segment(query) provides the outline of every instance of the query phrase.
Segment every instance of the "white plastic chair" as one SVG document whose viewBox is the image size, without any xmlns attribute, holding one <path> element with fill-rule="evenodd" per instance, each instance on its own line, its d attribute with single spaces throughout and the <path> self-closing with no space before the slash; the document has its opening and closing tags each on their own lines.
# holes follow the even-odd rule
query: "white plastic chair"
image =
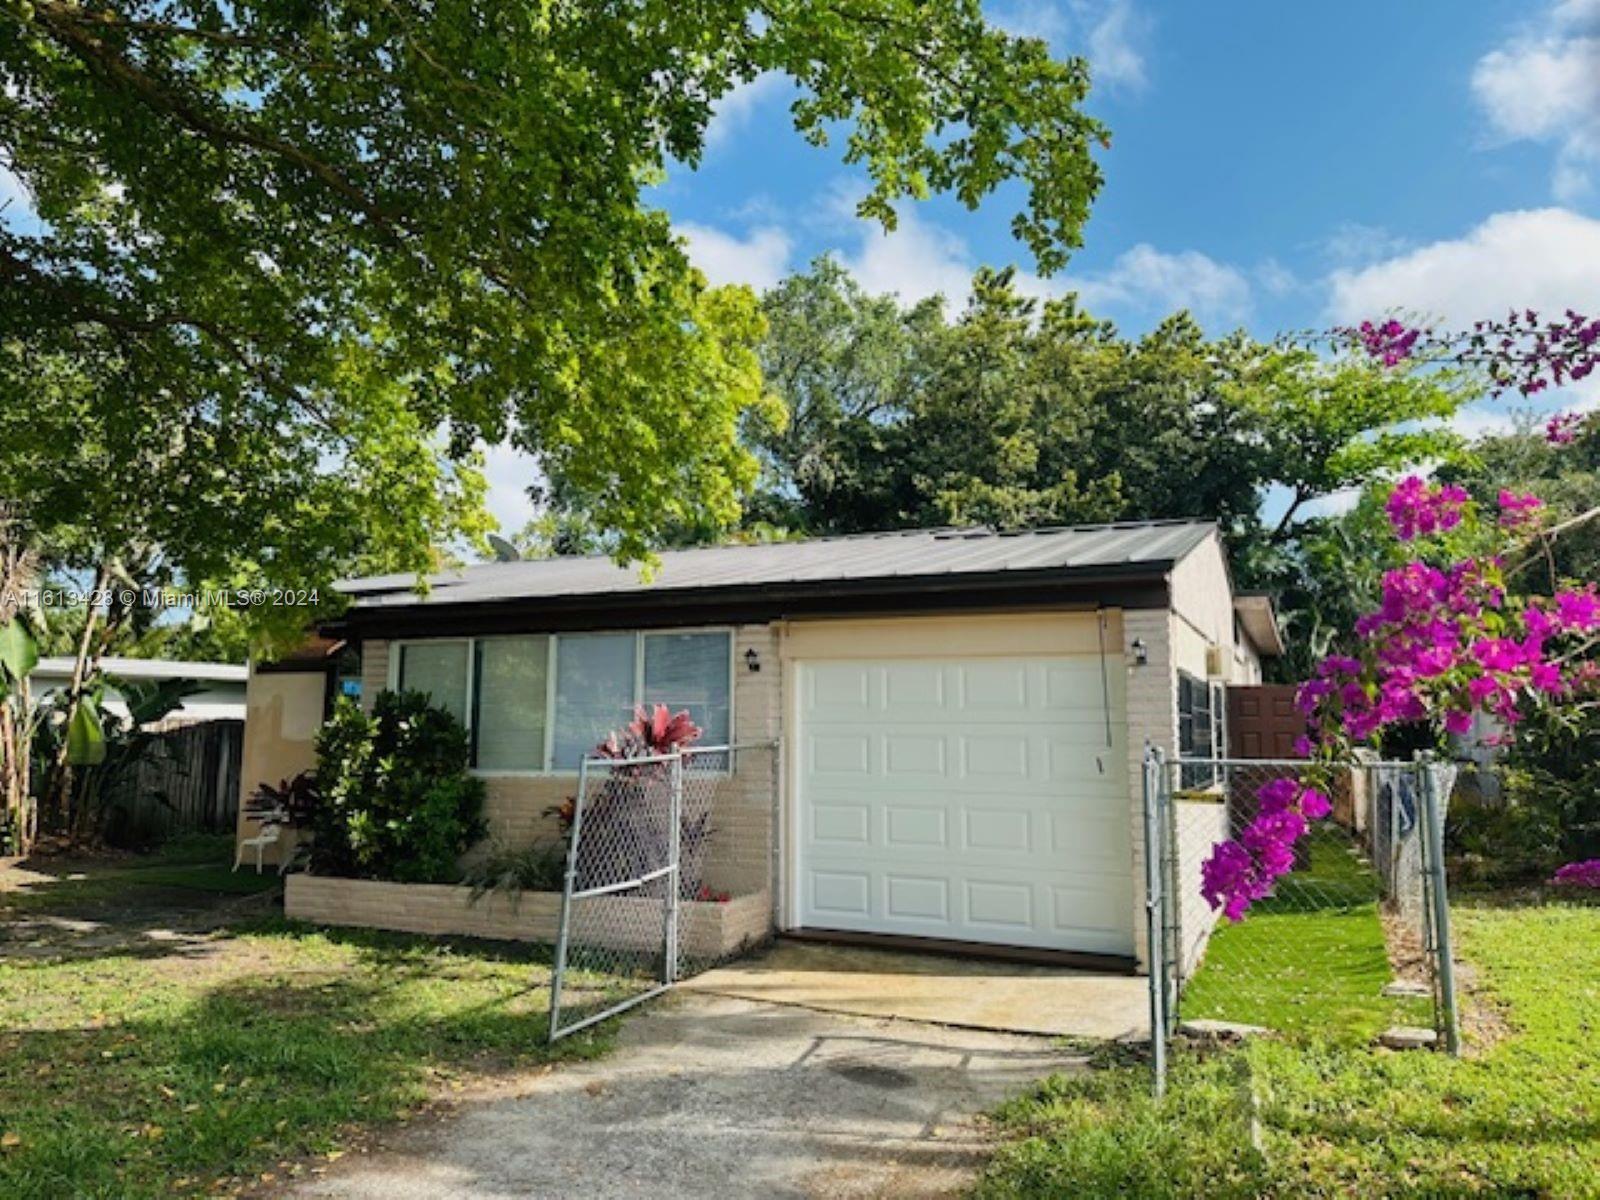
<svg viewBox="0 0 1600 1200">
<path fill-rule="evenodd" d="M 257 835 L 238 840 L 233 871 L 238 872 L 247 850 L 254 849 L 256 871 L 258 875 L 264 870 L 264 852 L 267 847 L 278 845 L 282 840 L 284 813 L 272 812 L 262 818 Z M 286 860 L 279 864 L 279 874 L 283 873 L 288 864 Z"/>
</svg>

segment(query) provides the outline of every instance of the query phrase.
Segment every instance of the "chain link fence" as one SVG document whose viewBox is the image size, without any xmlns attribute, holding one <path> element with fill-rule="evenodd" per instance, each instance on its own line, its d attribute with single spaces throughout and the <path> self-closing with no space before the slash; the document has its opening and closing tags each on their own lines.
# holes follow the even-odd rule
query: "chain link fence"
<svg viewBox="0 0 1600 1200">
<path fill-rule="evenodd" d="M 776 774 L 776 746 L 760 744 L 693 748 L 666 754 L 620 759 L 589 757 L 582 764 L 570 833 L 550 1009 L 550 1036 L 553 1041 L 658 995 L 678 980 L 733 957 L 768 935 L 771 923 Z"/>
<path fill-rule="evenodd" d="M 1441 812 L 1454 769 L 1434 762 L 1355 762 L 1330 768 L 1292 760 L 1170 760 L 1152 750 L 1145 771 L 1152 1030 L 1158 1080 L 1164 1078 L 1166 1040 L 1184 1019 L 1210 1018 L 1293 1031 L 1310 1029 L 1343 1006 L 1360 1006 L 1387 994 L 1434 1026 L 1454 1051 L 1456 1022 L 1443 875 Z M 1261 810 L 1262 790 L 1283 779 L 1326 793 L 1333 811 L 1308 825 L 1294 850 L 1293 865 L 1238 923 L 1228 921 L 1205 898 L 1203 867 L 1221 841 L 1243 838 Z"/>
</svg>

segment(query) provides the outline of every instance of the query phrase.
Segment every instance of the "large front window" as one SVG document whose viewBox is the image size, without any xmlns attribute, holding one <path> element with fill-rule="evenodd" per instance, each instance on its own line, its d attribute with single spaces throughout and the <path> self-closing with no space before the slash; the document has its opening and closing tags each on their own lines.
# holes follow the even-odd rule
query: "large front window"
<svg viewBox="0 0 1600 1200">
<path fill-rule="evenodd" d="M 609 733 L 627 723 L 637 705 L 664 704 L 674 711 L 686 708 L 702 730 L 701 745 L 727 745 L 731 734 L 731 639 L 728 631 L 687 632 L 549 635 L 402 642 L 397 645 L 397 687 L 422 691 L 467 723 L 472 734 L 474 766 L 487 771 L 575 771 L 581 760 Z"/>
</svg>

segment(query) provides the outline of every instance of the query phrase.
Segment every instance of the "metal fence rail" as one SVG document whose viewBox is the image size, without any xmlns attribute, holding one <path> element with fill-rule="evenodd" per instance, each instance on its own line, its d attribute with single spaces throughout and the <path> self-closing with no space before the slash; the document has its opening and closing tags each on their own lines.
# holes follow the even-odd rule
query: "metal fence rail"
<svg viewBox="0 0 1600 1200">
<path fill-rule="evenodd" d="M 728 914 L 737 901 L 742 912 L 754 906 L 764 920 L 770 901 L 770 811 L 776 779 L 775 746 L 758 744 L 691 748 L 667 754 L 618 759 L 590 756 L 581 763 L 571 825 L 551 995 L 549 1037 L 554 1041 L 657 996 L 679 980 L 720 961 L 741 944 L 730 941 Z"/>
<path fill-rule="evenodd" d="M 1316 956 L 1335 963 L 1360 961 L 1372 969 L 1374 919 L 1381 922 L 1382 946 L 1388 960 L 1375 968 L 1387 978 L 1390 971 L 1432 1000 L 1433 1022 L 1450 1051 L 1457 1048 L 1457 1019 L 1442 846 L 1443 812 L 1454 769 L 1426 758 L 1411 762 L 1350 762 L 1331 769 L 1296 760 L 1171 760 L 1152 748 L 1144 763 L 1147 934 L 1153 1060 L 1157 1090 L 1164 1088 L 1168 1039 L 1197 1005 L 1247 1014 L 1270 997 L 1295 1003 L 1297 987 L 1310 1005 L 1326 980 L 1317 975 Z M 1240 838 L 1258 815 L 1262 787 L 1282 778 L 1317 787 L 1331 798 L 1333 812 L 1309 824 L 1296 849 L 1293 865 L 1243 918 L 1250 936 L 1230 935 L 1226 952 L 1210 953 L 1224 920 L 1202 896 L 1202 865 L 1223 840 Z"/>
</svg>

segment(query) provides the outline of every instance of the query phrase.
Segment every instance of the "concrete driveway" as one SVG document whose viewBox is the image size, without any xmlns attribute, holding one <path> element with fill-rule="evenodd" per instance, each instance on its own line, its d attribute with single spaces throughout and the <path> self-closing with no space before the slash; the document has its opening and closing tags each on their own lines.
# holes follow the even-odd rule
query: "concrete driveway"
<svg viewBox="0 0 1600 1200">
<path fill-rule="evenodd" d="M 984 1157 L 984 1139 L 973 1117 L 1050 1073 L 1084 1069 L 1084 1057 L 1065 1050 L 1058 1039 L 817 1011 L 811 1008 L 682 990 L 653 1003 L 624 1023 L 617 1052 L 604 1059 L 519 1079 L 505 1094 L 469 1103 L 444 1120 L 397 1128 L 373 1151 L 347 1157 L 290 1194 L 301 1197 L 410 1198 L 613 1197 L 919 1197 L 957 1194 L 969 1184 Z"/>
<path fill-rule="evenodd" d="M 782 940 L 773 947 L 696 977 L 681 985 L 688 990 L 802 1006 L 824 1011 L 928 1022 L 966 1028 L 1103 1040 L 1148 1038 L 1148 981 L 1142 977 L 942 955 Z"/>
</svg>

